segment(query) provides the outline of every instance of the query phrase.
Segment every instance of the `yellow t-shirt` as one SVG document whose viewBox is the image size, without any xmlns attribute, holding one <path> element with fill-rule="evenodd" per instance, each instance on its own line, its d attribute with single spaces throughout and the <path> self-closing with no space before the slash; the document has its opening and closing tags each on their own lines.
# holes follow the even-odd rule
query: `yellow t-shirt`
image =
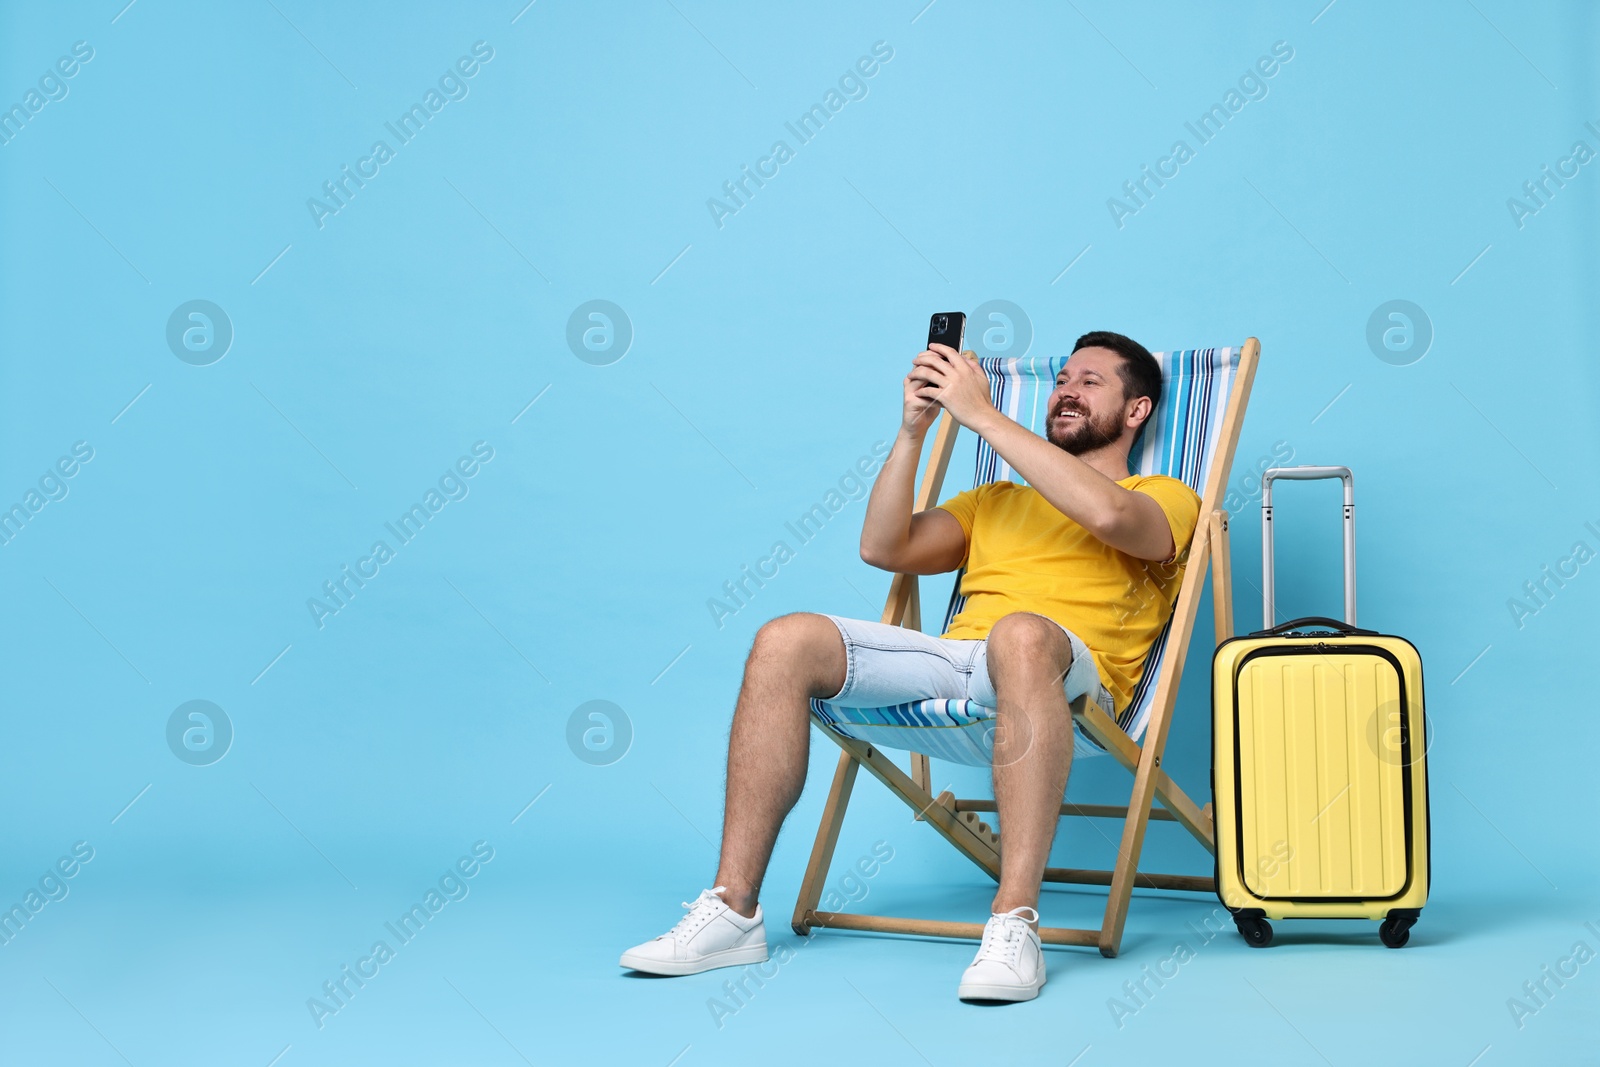
<svg viewBox="0 0 1600 1067">
<path fill-rule="evenodd" d="M 943 636 L 953 639 L 983 639 L 1002 616 L 1019 611 L 1035 612 L 1059 622 L 1085 641 L 1116 704 L 1113 715 L 1125 709 L 1140 678 L 1146 654 L 1170 616 L 1177 596 L 1202 501 L 1183 481 L 1171 477 L 1129 475 L 1116 484 L 1152 496 L 1165 513 L 1172 530 L 1178 558 L 1164 563 L 1139 559 L 1107 545 L 1049 503 L 1036 489 L 1006 480 L 986 483 L 937 505 L 957 519 L 968 539 L 960 590 L 968 599 Z"/>
</svg>

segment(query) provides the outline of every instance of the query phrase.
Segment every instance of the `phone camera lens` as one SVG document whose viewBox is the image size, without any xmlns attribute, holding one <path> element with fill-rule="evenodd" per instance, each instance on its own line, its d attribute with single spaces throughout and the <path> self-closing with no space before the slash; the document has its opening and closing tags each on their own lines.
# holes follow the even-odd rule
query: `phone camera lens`
<svg viewBox="0 0 1600 1067">
<path fill-rule="evenodd" d="M 932 320 L 934 332 L 942 334 L 948 331 L 949 321 L 947 315 L 935 315 Z"/>
</svg>

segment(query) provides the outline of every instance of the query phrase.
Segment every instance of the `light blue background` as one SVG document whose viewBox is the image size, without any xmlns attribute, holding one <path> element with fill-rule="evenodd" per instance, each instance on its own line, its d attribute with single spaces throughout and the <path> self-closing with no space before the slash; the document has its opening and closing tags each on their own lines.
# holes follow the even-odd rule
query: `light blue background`
<svg viewBox="0 0 1600 1067">
<path fill-rule="evenodd" d="M 0 502 L 9 508 L 80 439 L 95 455 L 0 553 L 6 623 L 0 903 L 10 904 L 79 840 L 95 857 L 0 953 L 0 1061 L 83 1064 L 602 1063 L 1023 1062 L 1575 1063 L 1594 1056 L 1600 965 L 1586 966 L 1519 1030 L 1506 1003 L 1600 925 L 1592 812 L 1594 628 L 1600 583 L 1589 564 L 1519 628 L 1506 603 L 1582 541 L 1600 551 L 1596 418 L 1597 162 L 1518 227 L 1505 202 L 1582 140 L 1600 150 L 1596 10 L 1584 3 L 1137 5 L 828 4 L 787 11 L 712 2 L 407 4 L 97 2 L 3 6 L 0 103 L 8 107 L 80 39 L 95 55 L 0 151 Z M 666 928 L 713 874 L 727 721 L 752 632 L 773 614 L 802 609 L 877 617 L 889 579 L 858 561 L 856 500 L 721 629 L 706 604 L 897 425 L 900 380 L 934 310 L 971 309 L 992 298 L 1026 309 L 1039 353 L 1064 352 L 1083 330 L 1115 328 L 1157 349 L 1263 341 L 1233 486 L 1282 441 L 1298 463 L 1348 463 L 1357 473 L 1361 622 L 1412 639 L 1423 655 L 1431 717 L 1434 895 L 1406 951 L 1387 952 L 1365 924 L 1281 923 L 1270 951 L 1193 933 L 1218 905 L 1200 896 L 1137 894 L 1120 958 L 1053 949 L 1042 999 L 996 1016 L 954 1000 L 971 944 L 833 934 L 798 943 L 786 923 L 836 754 L 818 737 L 812 779 L 768 877 L 769 937 L 799 952 L 721 1029 L 708 1009 L 727 973 L 666 982 L 620 977 L 617 952 Z M 991 885 L 863 775 L 832 879 L 880 840 L 894 849 L 857 909 L 968 920 L 984 916 Z M 1338 611 L 1336 486 L 1283 487 L 1279 604 L 1291 614 Z M 495 850 L 469 888 L 319 1031 L 305 1005 L 478 840 Z M 305 604 L 479 440 L 495 458 L 321 630 Z M 320 230 L 305 204 L 480 39 L 495 56 Z M 1295 52 L 1253 100 L 1121 229 L 1106 205 L 1279 40 Z M 706 205 L 881 40 L 894 58 L 720 229 Z M 1210 598 L 1181 691 L 1168 769 L 1205 796 Z M 193 698 L 224 707 L 237 735 L 220 763 L 187 766 L 166 745 L 168 715 Z M 632 721 L 632 749 L 609 767 L 580 762 L 565 741 L 568 715 L 595 698 L 616 702 Z M 224 307 L 236 336 L 219 363 L 189 366 L 166 347 L 167 317 L 193 298 Z M 619 303 L 636 331 L 625 359 L 595 367 L 567 348 L 567 317 L 591 298 Z M 1425 308 L 1435 338 L 1420 362 L 1391 366 L 1367 347 L 1367 318 L 1392 298 Z M 1259 624 L 1259 513 L 1248 503 L 1233 524 L 1239 629 Z M 1197 956 L 1119 1028 L 1107 1002 L 1182 939 Z M 1160 824 L 1145 849 L 1148 869 L 1207 872 L 1208 856 Z M 1119 801 L 1128 778 L 1104 761 L 1076 768 L 1074 799 Z M 1047 922 L 1095 924 L 1102 895 L 1049 890 Z M 1109 863 L 1109 841 L 1069 823 L 1055 862 Z M 938 765 L 939 784 L 980 793 L 986 774 Z M 973 438 L 963 435 L 947 491 L 969 486 Z M 928 616 L 941 608 L 949 581 L 929 583 Z"/>
</svg>

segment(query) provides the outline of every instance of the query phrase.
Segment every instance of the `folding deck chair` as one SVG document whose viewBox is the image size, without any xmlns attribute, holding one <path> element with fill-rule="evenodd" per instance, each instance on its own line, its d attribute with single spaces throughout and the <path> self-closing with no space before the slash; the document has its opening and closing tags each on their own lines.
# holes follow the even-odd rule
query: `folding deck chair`
<svg viewBox="0 0 1600 1067">
<path fill-rule="evenodd" d="M 1258 359 L 1259 342 L 1249 337 L 1242 347 L 1155 353 L 1163 375 L 1163 401 L 1147 423 L 1136 459 L 1136 474 L 1177 476 L 1202 496 L 1201 508 L 1172 617 L 1152 645 L 1129 706 L 1116 718 L 1086 695 L 1072 702 L 1075 755 L 1109 753 L 1135 776 L 1127 806 L 1061 803 L 1062 816 L 1125 819 L 1115 869 L 1046 868 L 1044 881 L 1110 886 L 1104 920 L 1098 930 L 1040 927 L 1040 938 L 1048 944 L 1095 946 L 1108 958 L 1117 954 L 1135 881 L 1146 888 L 1213 892 L 1213 877 L 1149 873 L 1136 869 L 1149 819 L 1178 822 L 1215 854 L 1212 804 L 1196 805 L 1160 766 L 1207 565 L 1212 564 L 1216 640 L 1232 636 L 1232 614 L 1227 512 L 1220 508 Z M 995 801 L 931 795 L 930 756 L 974 766 L 991 766 L 993 710 L 966 700 L 933 699 L 874 709 L 847 708 L 812 699 L 812 723 L 843 748 L 793 916 L 793 930 L 804 937 L 813 927 L 981 939 L 985 924 L 910 919 L 817 910 L 857 771 L 864 766 L 967 858 L 998 881 L 1000 836 L 976 814 L 996 811 Z M 1049 395 L 1067 356 L 981 359 L 996 406 L 1009 417 L 1041 434 Z M 918 512 L 936 504 L 959 428 L 949 414 L 943 413 L 915 503 Z M 916 575 L 895 575 L 881 621 L 921 630 L 921 609 Z M 980 438 L 974 485 L 1020 476 Z M 879 745 L 912 750 L 909 776 L 879 750 Z M 963 604 L 959 576 L 945 618 L 945 628 Z"/>
</svg>

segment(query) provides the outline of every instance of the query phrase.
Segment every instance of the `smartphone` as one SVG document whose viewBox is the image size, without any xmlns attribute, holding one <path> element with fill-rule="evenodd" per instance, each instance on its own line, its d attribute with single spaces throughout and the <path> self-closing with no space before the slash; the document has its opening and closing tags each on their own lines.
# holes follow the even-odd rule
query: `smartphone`
<svg viewBox="0 0 1600 1067">
<path fill-rule="evenodd" d="M 960 311 L 947 313 L 936 313 L 931 316 L 928 337 L 928 347 L 936 343 L 947 345 L 959 353 L 964 350 L 964 335 L 966 323 L 966 315 Z"/>
</svg>

